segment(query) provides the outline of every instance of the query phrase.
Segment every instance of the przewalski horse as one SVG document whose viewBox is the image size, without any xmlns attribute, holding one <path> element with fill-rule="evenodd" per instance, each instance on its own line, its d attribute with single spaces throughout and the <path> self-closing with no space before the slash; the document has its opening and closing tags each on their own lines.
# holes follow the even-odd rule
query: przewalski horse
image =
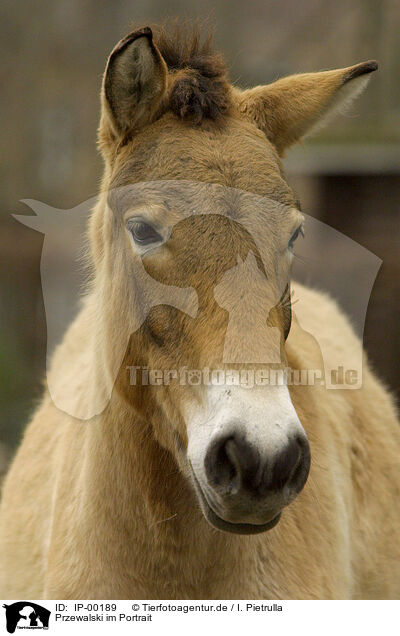
<svg viewBox="0 0 400 636">
<path fill-rule="evenodd" d="M 269 311 L 255 310 L 279 335 L 280 360 L 273 368 L 319 369 L 319 340 L 334 362 L 350 358 L 358 343 L 349 323 L 327 296 L 297 285 L 298 306 L 292 320 L 288 289 L 293 245 L 303 226 L 298 203 L 286 181 L 280 158 L 286 148 L 301 138 L 342 103 L 360 93 L 377 63 L 367 62 L 340 70 L 298 75 L 244 91 L 229 85 L 221 58 L 197 38 L 144 28 L 125 37 L 111 53 L 104 76 L 99 140 L 105 163 L 103 186 L 89 226 L 93 280 L 82 309 L 55 354 L 53 368 L 67 370 L 60 388 L 76 405 L 91 404 L 97 383 L 109 376 L 117 353 L 126 348 L 109 402 L 101 413 L 84 422 L 57 408 L 47 393 L 28 428 L 4 485 L 0 521 L 0 596 L 4 598 L 291 598 L 398 598 L 400 594 L 400 541 L 399 428 L 392 399 L 365 363 L 361 390 L 327 390 L 320 384 L 301 386 L 225 386 L 167 383 L 157 386 L 132 381 L 127 368 L 146 366 L 149 370 L 221 368 L 229 310 L 239 324 L 234 297 L 229 298 L 229 285 L 238 267 L 257 274 L 258 286 L 269 296 Z M 163 284 L 193 289 L 197 296 L 197 310 L 189 313 L 164 303 L 152 307 L 138 329 L 136 320 L 138 297 L 133 264 L 140 261 L 151 278 Z M 255 240 L 260 233 L 265 254 L 262 260 Z M 228 348 L 237 366 L 234 334 Z M 133 187 L 134 199 L 117 196 Z M 298 327 L 307 322 L 315 339 Z M 276 203 L 262 208 L 261 199 Z M 88 391 L 88 377 L 97 379 Z M 242 366 L 258 369 L 257 361 Z"/>
</svg>

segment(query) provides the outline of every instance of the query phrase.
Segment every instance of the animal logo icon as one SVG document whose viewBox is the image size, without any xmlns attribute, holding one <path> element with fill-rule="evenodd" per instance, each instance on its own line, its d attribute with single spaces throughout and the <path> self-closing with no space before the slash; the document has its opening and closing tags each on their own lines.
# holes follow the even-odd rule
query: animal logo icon
<svg viewBox="0 0 400 636">
<path fill-rule="evenodd" d="M 49 626 L 50 610 L 30 601 L 20 601 L 9 605 L 5 604 L 2 607 L 5 608 L 6 618 L 6 628 L 8 633 L 13 634 L 17 628 L 22 629 L 48 629 Z"/>
</svg>

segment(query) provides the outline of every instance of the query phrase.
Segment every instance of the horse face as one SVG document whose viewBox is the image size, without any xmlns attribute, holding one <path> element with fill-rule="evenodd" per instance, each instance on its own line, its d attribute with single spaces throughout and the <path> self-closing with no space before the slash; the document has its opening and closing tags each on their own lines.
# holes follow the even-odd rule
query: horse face
<svg viewBox="0 0 400 636">
<path fill-rule="evenodd" d="M 137 312 L 141 297 L 150 298 L 149 284 L 139 292 L 125 281 L 125 298 L 131 296 L 123 315 L 139 315 L 144 319 L 139 328 L 129 327 L 132 333 L 122 369 L 135 369 L 135 382 L 129 385 L 126 372 L 120 376 L 118 386 L 128 403 L 139 408 L 143 419 L 152 421 L 153 431 L 159 442 L 174 454 L 182 470 L 192 483 L 206 517 L 216 527 L 233 532 L 250 533 L 265 531 L 276 523 L 283 507 L 293 500 L 306 481 L 310 462 L 308 443 L 294 408 L 286 385 L 270 386 L 264 381 L 248 382 L 248 378 L 260 377 L 268 371 L 281 372 L 286 365 L 285 340 L 290 328 L 290 301 L 288 290 L 293 238 L 302 224 L 302 216 L 294 205 L 219 184 L 157 180 L 122 187 L 109 198 L 110 214 L 119 221 L 125 235 L 125 250 L 115 247 L 115 257 L 123 258 L 126 272 L 135 262 L 157 286 L 148 310 Z M 173 304 L 167 291 L 176 289 L 195 294 L 197 309 L 192 313 Z M 130 279 L 137 281 L 138 275 L 133 272 Z M 291 193 L 287 187 L 285 202 Z"/>
<path fill-rule="evenodd" d="M 336 71 L 299 75 L 243 92 L 229 85 L 221 59 L 195 39 L 182 52 L 170 56 L 174 48 L 165 33 L 155 39 L 148 28 L 129 34 L 111 53 L 104 78 L 99 142 L 106 162 L 104 192 L 118 192 L 135 185 L 134 199 L 103 194 L 91 224 L 91 241 L 105 346 L 104 356 L 118 365 L 129 340 L 116 388 L 143 423 L 147 421 L 156 440 L 173 454 L 196 493 L 206 519 L 217 528 L 231 532 L 254 533 L 274 527 L 284 506 L 291 502 L 306 482 L 310 463 L 309 446 L 284 382 L 275 386 L 261 381 L 253 386 L 232 382 L 214 382 L 204 371 L 233 374 L 263 370 L 281 371 L 286 364 L 285 339 L 290 328 L 289 274 L 293 243 L 301 230 L 302 218 L 286 180 L 279 157 L 287 146 L 298 140 L 344 99 L 351 99 L 366 83 L 366 75 L 377 68 L 375 63 L 366 63 Z M 200 376 L 202 381 L 182 381 L 181 368 Z M 126 366 L 139 372 L 127 382 Z M 147 293 L 143 283 L 146 279 L 153 293 Z M 196 308 L 188 296 L 195 293 Z"/>
<path fill-rule="evenodd" d="M 148 316 L 147 324 L 153 341 L 152 348 L 158 368 L 179 370 L 179 388 L 172 382 L 157 395 L 158 387 L 152 392 L 168 422 L 184 421 L 175 430 L 181 442 L 173 451 L 196 491 L 202 510 L 208 521 L 219 529 L 241 533 L 257 533 L 273 527 L 279 519 L 282 508 L 293 500 L 306 482 L 310 463 L 308 442 L 284 383 L 273 386 L 261 381 L 251 381 L 271 371 L 277 378 L 286 365 L 284 344 L 290 325 L 290 300 L 283 301 L 287 287 L 291 256 L 290 241 L 301 218 L 298 212 L 271 201 L 234 192 L 229 191 L 216 198 L 215 192 L 209 203 L 219 201 L 220 214 L 202 214 L 180 221 L 173 229 L 164 247 L 143 257 L 144 266 L 152 276 L 167 285 L 179 285 L 195 289 L 198 299 L 198 310 L 195 317 L 178 316 L 178 312 L 157 308 Z M 181 417 L 171 416 L 163 406 L 173 401 Z M 166 420 L 155 427 L 162 441 Z M 195 207 L 207 211 L 206 198 L 203 192 L 203 205 Z M 271 235 L 277 236 L 277 245 L 271 239 Z"/>
</svg>

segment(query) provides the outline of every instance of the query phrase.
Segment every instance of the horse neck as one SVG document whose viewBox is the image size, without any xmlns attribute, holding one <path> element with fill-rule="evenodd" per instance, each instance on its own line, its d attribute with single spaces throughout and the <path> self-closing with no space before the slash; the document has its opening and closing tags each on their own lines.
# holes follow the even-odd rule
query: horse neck
<svg viewBox="0 0 400 636">
<path fill-rule="evenodd" d="M 173 456 L 154 439 L 151 423 L 142 420 L 113 399 L 109 408 L 90 428 L 89 444 L 86 450 L 87 464 L 88 500 L 99 524 L 113 525 L 108 540 L 124 542 L 120 549 L 126 556 L 126 542 L 131 544 L 134 567 L 139 569 L 138 575 L 142 581 L 147 581 L 147 593 L 168 598 L 171 591 L 160 589 L 166 581 L 180 589 L 181 596 L 190 590 L 189 598 L 196 598 L 200 588 L 205 595 L 212 578 L 210 574 L 218 561 L 222 562 L 221 569 L 232 549 L 229 535 L 215 532 L 204 519 L 191 488 L 180 471 Z M 164 578 L 160 573 L 160 567 L 167 569 Z M 135 551 L 140 545 L 140 555 Z M 125 536 L 120 537 L 122 528 Z"/>
</svg>

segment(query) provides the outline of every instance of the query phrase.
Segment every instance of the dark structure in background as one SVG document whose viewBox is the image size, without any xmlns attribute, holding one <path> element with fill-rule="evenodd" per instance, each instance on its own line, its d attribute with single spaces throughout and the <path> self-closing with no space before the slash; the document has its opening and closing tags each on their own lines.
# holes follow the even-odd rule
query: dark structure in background
<svg viewBox="0 0 400 636">
<path fill-rule="evenodd" d="M 290 152 L 285 163 L 293 185 L 302 200 L 303 209 L 358 242 L 384 260 L 370 300 L 365 330 L 365 344 L 373 365 L 393 391 L 400 391 L 399 285 L 400 203 L 400 42 L 397 36 L 400 28 L 400 12 L 397 0 L 338 0 L 334 3 L 311 0 L 253 1 L 251 5 L 223 0 L 198 4 L 191 0 L 154 0 L 129 3 L 125 0 L 105 1 L 56 0 L 49 5 L 23 0 L 17 4 L 5 0 L 0 7 L 2 57 L 8 61 L 3 70 L 0 110 L 6 125 L 2 127 L 0 225 L 0 441 L 14 447 L 30 414 L 41 394 L 45 368 L 46 326 L 40 280 L 40 254 L 44 236 L 19 224 L 9 215 L 30 213 L 18 200 L 25 198 L 37 199 L 59 208 L 70 208 L 91 197 L 96 190 L 102 167 L 95 148 L 101 77 L 108 53 L 132 22 L 147 23 L 168 16 L 188 17 L 212 15 L 216 26 L 216 44 L 226 55 L 234 82 L 244 87 L 268 82 L 288 73 L 344 67 L 374 57 L 381 65 L 365 94 L 348 114 L 335 120 L 318 138 Z"/>
<path fill-rule="evenodd" d="M 400 398 L 400 366 L 398 362 L 400 353 L 400 296 L 399 292 L 400 270 L 400 182 L 399 175 L 391 168 L 388 172 L 344 174 L 316 174 L 312 178 L 298 177 L 292 179 L 306 211 L 352 239 L 382 259 L 383 263 L 378 273 L 372 292 L 368 308 L 364 332 L 364 345 L 370 361 L 380 377 L 395 394 Z M 348 276 L 353 277 L 357 267 L 357 262 L 348 264 Z M 301 195 L 303 187 L 306 191 Z"/>
</svg>

